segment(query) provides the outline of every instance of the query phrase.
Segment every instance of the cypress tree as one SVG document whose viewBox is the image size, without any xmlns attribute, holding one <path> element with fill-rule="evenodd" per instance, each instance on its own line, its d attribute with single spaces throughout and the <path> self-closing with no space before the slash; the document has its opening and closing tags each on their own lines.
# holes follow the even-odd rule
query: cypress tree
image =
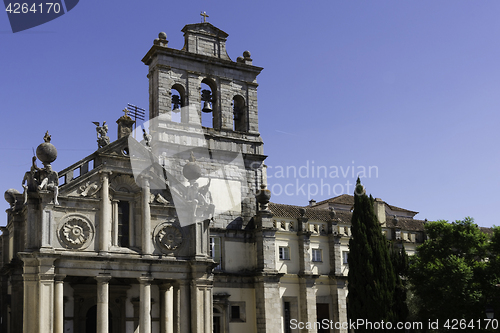
<svg viewBox="0 0 500 333">
<path fill-rule="evenodd" d="M 349 242 L 349 252 L 348 263 L 349 267 L 348 280 L 348 316 L 351 321 L 361 319 L 374 323 L 391 322 L 395 324 L 394 303 L 396 284 L 395 273 L 391 261 L 388 245 L 385 237 L 382 233 L 381 226 L 374 211 L 374 199 L 366 195 L 365 191 L 358 177 L 354 195 L 354 206 L 351 224 L 351 238 Z M 372 330 L 366 327 L 358 327 L 357 332 L 370 332 L 381 331 L 376 329 Z"/>
</svg>

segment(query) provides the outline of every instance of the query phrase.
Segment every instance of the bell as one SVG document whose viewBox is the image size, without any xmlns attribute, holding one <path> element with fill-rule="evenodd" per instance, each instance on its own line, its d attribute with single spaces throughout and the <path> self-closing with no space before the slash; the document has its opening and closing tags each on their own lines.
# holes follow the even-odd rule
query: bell
<svg viewBox="0 0 500 333">
<path fill-rule="evenodd" d="M 172 111 L 176 113 L 180 112 L 180 108 L 179 104 L 174 104 L 173 110 Z"/>
<path fill-rule="evenodd" d="M 208 101 L 204 101 L 204 105 L 202 111 L 203 112 L 208 113 L 212 112 L 212 109 L 209 102 Z"/>
</svg>

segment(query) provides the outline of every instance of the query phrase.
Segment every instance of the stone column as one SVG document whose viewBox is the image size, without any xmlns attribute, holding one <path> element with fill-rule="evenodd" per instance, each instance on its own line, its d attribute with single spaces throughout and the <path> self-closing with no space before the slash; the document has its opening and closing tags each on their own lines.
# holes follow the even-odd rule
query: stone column
<svg viewBox="0 0 500 333">
<path fill-rule="evenodd" d="M 140 309 L 139 332 L 141 333 L 151 333 L 151 283 L 153 279 L 149 276 L 143 276 L 138 279 L 140 283 Z"/>
<path fill-rule="evenodd" d="M 110 226 L 111 228 L 111 202 L 109 196 L 109 172 L 101 172 L 101 179 L 102 185 L 101 192 L 100 211 L 101 209 L 100 220 L 100 227 L 99 250 L 101 255 L 106 255 L 109 249 L 111 237 Z"/>
<path fill-rule="evenodd" d="M 152 251 L 151 250 L 151 242 L 152 244 L 151 235 L 151 226 L 150 203 L 150 186 L 148 178 L 144 178 L 142 185 L 142 251 L 143 255 L 150 255 Z"/>
<path fill-rule="evenodd" d="M 100 275 L 95 277 L 97 281 L 97 332 L 102 333 L 108 333 L 109 329 L 109 281 L 112 277 L 109 275 Z"/>
<path fill-rule="evenodd" d="M 56 274 L 55 278 L 54 295 L 54 333 L 64 333 L 64 304 L 63 293 L 64 281 L 65 275 Z"/>
<path fill-rule="evenodd" d="M 160 304 L 160 308 L 161 312 L 160 317 L 160 333 L 174 333 L 174 288 L 172 283 L 165 283 L 160 286 L 160 291 L 161 295 Z"/>
</svg>

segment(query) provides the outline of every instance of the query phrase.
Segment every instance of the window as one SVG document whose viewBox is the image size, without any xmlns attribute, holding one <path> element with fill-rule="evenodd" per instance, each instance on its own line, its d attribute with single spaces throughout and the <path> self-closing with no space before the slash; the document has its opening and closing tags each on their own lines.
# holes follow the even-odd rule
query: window
<svg viewBox="0 0 500 333">
<path fill-rule="evenodd" d="M 285 300 L 284 305 L 284 317 L 283 315 L 284 323 L 285 333 L 290 333 L 292 332 L 290 324 L 291 318 L 290 311 L 291 305 L 290 307 L 290 302 L 286 302 Z"/>
<path fill-rule="evenodd" d="M 245 322 L 246 320 L 245 307 L 245 302 L 230 302 L 230 321 L 233 322 Z"/>
<path fill-rule="evenodd" d="M 312 261 L 315 262 L 322 262 L 322 253 L 321 249 L 312 249 Z"/>
<path fill-rule="evenodd" d="M 282 260 L 290 260 L 290 258 L 289 247 L 279 247 L 279 259 Z"/>
<path fill-rule="evenodd" d="M 236 319 L 240 319 L 240 307 L 236 305 L 232 305 L 234 306 L 231 306 L 231 317 L 233 320 Z"/>
<path fill-rule="evenodd" d="M 221 238 L 219 237 L 210 237 L 210 255 L 215 262 L 219 265 L 214 269 L 219 270 L 222 268 L 222 261 L 221 242 Z"/>
<path fill-rule="evenodd" d="M 246 131 L 245 111 L 246 111 L 245 105 L 245 101 L 243 97 L 239 95 L 238 95 L 233 98 L 233 130 L 238 131 Z"/>
<path fill-rule="evenodd" d="M 128 201 L 120 201 L 118 204 L 118 246 L 123 247 L 129 247 L 130 245 L 129 228 L 130 230 L 130 205 Z"/>
<path fill-rule="evenodd" d="M 349 252 L 347 251 L 343 251 L 342 254 L 343 260 L 343 264 L 346 264 L 347 266 L 348 262 L 348 256 Z"/>
</svg>

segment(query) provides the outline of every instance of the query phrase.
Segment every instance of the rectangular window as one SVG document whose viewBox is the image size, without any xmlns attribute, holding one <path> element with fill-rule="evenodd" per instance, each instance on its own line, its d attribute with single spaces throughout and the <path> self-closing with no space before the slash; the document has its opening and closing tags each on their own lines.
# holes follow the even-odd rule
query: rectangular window
<svg viewBox="0 0 500 333">
<path fill-rule="evenodd" d="M 342 254 L 343 260 L 343 264 L 347 265 L 348 263 L 348 256 L 349 252 L 347 251 L 343 251 Z"/>
<path fill-rule="evenodd" d="M 222 259 L 221 242 L 221 238 L 219 237 L 210 237 L 210 255 L 215 262 L 219 265 L 214 269 L 218 270 L 222 269 Z"/>
<path fill-rule="evenodd" d="M 315 262 L 322 262 L 322 253 L 321 249 L 312 249 L 312 261 Z"/>
<path fill-rule="evenodd" d="M 280 246 L 279 249 L 279 259 L 282 260 L 290 260 L 290 258 L 289 247 L 284 247 Z"/>
<path fill-rule="evenodd" d="M 130 205 L 128 201 L 120 201 L 118 204 L 118 246 L 123 247 L 129 247 L 130 245 L 129 233 L 130 225 Z"/>
<path fill-rule="evenodd" d="M 245 322 L 246 320 L 245 307 L 245 302 L 230 302 L 230 322 Z"/>
<path fill-rule="evenodd" d="M 291 319 L 290 308 L 291 308 L 290 303 L 285 301 L 284 304 L 284 317 L 283 315 L 284 323 L 284 328 L 285 333 L 290 333 L 292 332 L 290 324 Z"/>
<path fill-rule="evenodd" d="M 240 310 L 239 306 L 235 305 L 231 306 L 231 319 L 233 320 L 240 319 Z"/>
</svg>

